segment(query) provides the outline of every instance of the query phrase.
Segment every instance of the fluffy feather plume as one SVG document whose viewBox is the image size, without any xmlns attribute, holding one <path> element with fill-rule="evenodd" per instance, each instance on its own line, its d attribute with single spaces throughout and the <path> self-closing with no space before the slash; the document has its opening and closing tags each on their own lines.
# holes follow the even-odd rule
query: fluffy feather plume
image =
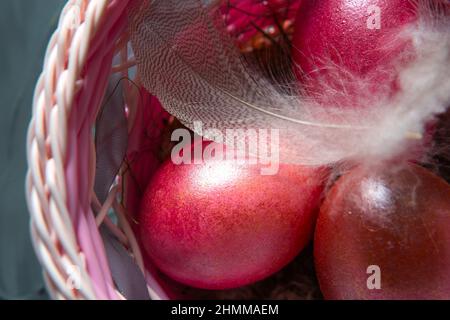
<svg viewBox="0 0 450 320">
<path fill-rule="evenodd" d="M 130 11 L 130 35 L 142 82 L 147 90 L 158 97 L 166 109 L 188 127 L 195 131 L 194 122 L 199 121 L 203 124 L 203 134 L 206 138 L 222 142 L 217 130 L 225 133 L 227 129 L 279 130 L 279 146 L 281 161 L 310 165 L 325 165 L 346 160 L 361 161 L 377 161 L 406 154 L 411 145 L 420 143 L 425 133 L 425 125 L 437 115 L 445 111 L 450 104 L 450 26 L 448 18 L 448 5 L 435 2 L 431 8 L 430 1 L 418 1 L 420 18 L 418 22 L 405 28 L 396 36 L 399 41 L 413 40 L 414 52 L 412 61 L 406 64 L 399 64 L 398 93 L 393 98 L 389 91 L 378 90 L 375 97 L 370 94 L 336 100 L 335 105 L 319 103 L 301 91 L 292 74 L 286 75 L 286 83 L 275 83 L 247 65 L 242 59 L 232 40 L 228 37 L 215 10 L 197 0 L 139 0 Z M 362 92 L 371 85 L 366 78 L 351 74 L 344 80 L 360 86 L 357 92 Z M 325 83 L 323 93 L 328 101 L 334 101 L 333 96 L 347 93 L 328 90 Z M 244 132 L 238 138 L 242 140 L 247 139 Z M 347 105 L 343 101 L 351 101 L 352 106 Z M 275 147 L 268 140 L 269 148 Z M 224 140 L 229 144 L 235 141 Z"/>
</svg>

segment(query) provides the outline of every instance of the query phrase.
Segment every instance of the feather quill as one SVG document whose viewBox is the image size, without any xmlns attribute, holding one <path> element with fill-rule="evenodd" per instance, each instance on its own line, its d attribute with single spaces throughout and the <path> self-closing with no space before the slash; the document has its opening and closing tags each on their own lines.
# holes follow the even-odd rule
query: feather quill
<svg viewBox="0 0 450 320">
<path fill-rule="evenodd" d="M 194 123 L 198 121 L 202 123 L 204 137 L 213 140 L 219 139 L 210 129 L 216 129 L 226 133 L 226 129 L 255 130 L 279 130 L 279 151 L 281 161 L 307 165 L 326 165 L 346 160 L 361 161 L 377 161 L 401 155 L 423 136 L 425 125 L 438 114 L 443 113 L 450 104 L 450 39 L 448 14 L 448 6 L 435 4 L 439 10 L 433 9 L 426 2 L 418 1 L 420 20 L 398 34 L 399 39 L 413 39 L 414 51 L 414 60 L 399 69 L 399 93 L 393 97 L 388 94 L 377 93 L 376 97 L 363 95 L 352 102 L 363 106 L 355 108 L 336 102 L 336 105 L 324 105 L 310 98 L 300 90 L 291 74 L 285 77 L 292 80 L 286 84 L 277 84 L 246 64 L 222 26 L 214 10 L 197 0 L 146 0 L 136 2 L 129 12 L 131 40 L 143 86 L 151 93 L 157 96 L 167 110 L 189 128 L 196 131 Z M 357 83 L 362 89 L 368 85 L 367 80 L 351 74 L 351 83 Z M 332 98 L 337 93 L 325 88 L 324 94 Z M 278 148 L 267 141 L 268 149 Z M 237 139 L 246 140 L 245 134 L 240 134 Z M 348 101 L 356 99 L 350 95 Z"/>
</svg>

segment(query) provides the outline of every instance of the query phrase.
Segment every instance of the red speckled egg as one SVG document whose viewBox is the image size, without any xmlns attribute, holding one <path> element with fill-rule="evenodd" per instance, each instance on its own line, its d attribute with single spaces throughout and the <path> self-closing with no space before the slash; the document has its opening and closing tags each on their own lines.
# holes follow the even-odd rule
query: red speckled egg
<svg viewBox="0 0 450 320">
<path fill-rule="evenodd" d="M 356 90 L 355 94 L 362 94 L 366 87 L 358 88 L 362 84 L 359 80 L 352 83 L 350 74 L 369 79 L 375 84 L 369 91 L 384 90 L 388 87 L 392 87 L 396 77 L 394 64 L 405 55 L 408 41 L 400 41 L 398 37 L 399 33 L 407 24 L 416 20 L 417 12 L 416 7 L 408 0 L 303 0 L 300 7 L 296 18 L 293 42 L 293 60 L 301 72 L 296 70 L 299 78 L 311 93 L 323 97 L 327 88 L 339 92 L 344 90 L 352 92 Z"/>
<path fill-rule="evenodd" d="M 279 270 L 294 258 L 310 239 L 322 190 L 322 176 L 319 170 L 291 165 L 280 165 L 278 173 L 274 175 L 261 175 L 261 164 L 241 164 L 228 160 L 212 160 L 199 164 L 186 164 L 176 165 L 169 160 L 158 171 L 145 193 L 139 216 L 139 236 L 145 252 L 150 261 L 171 278 L 185 284 L 206 289 L 222 289 L 242 286 L 264 278 Z M 226 149 L 225 154 L 231 151 Z"/>
<path fill-rule="evenodd" d="M 314 252 L 317 274 L 324 297 L 328 299 L 450 299 L 450 185 L 424 168 L 410 164 L 399 167 L 357 168 L 340 178 L 327 196 L 319 215 L 315 235 Z"/>
</svg>

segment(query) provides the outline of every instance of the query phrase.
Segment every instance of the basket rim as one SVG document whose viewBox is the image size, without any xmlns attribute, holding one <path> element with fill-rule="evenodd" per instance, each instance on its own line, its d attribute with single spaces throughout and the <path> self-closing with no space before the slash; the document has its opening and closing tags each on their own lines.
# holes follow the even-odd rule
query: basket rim
<svg viewBox="0 0 450 320">
<path fill-rule="evenodd" d="M 91 207 L 92 174 L 96 171 L 92 168 L 93 154 L 93 145 L 89 140 L 89 124 L 93 124 L 112 66 L 112 58 L 117 49 L 115 45 L 124 31 L 126 23 L 126 9 L 131 0 L 69 0 L 62 11 L 57 28 L 51 38 L 47 48 L 42 71 L 35 88 L 32 117 L 29 125 L 27 141 L 27 151 L 28 171 L 26 181 L 26 198 L 31 217 L 30 226 L 33 243 L 38 259 L 43 267 L 44 277 L 50 295 L 57 299 L 124 299 L 114 287 L 103 246 L 101 242 Z M 80 169 L 88 173 L 87 186 L 85 180 L 81 182 L 74 176 Z M 77 141 L 85 137 L 86 146 L 77 145 Z M 73 194 L 79 194 L 75 201 L 67 196 Z M 85 234 L 85 241 L 79 234 Z"/>
</svg>

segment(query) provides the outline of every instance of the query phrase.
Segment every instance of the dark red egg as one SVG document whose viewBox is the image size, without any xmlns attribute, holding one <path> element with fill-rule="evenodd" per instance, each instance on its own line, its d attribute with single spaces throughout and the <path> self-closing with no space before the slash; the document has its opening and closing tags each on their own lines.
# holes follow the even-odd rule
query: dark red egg
<svg viewBox="0 0 450 320">
<path fill-rule="evenodd" d="M 357 168 L 340 178 L 328 194 L 320 212 L 315 233 L 314 251 L 316 270 L 322 292 L 327 299 L 450 299 L 450 185 L 440 178 L 424 168 L 410 164 L 402 166 L 381 166 L 369 168 L 363 167 Z"/>
<path fill-rule="evenodd" d="M 295 30 L 293 40 L 293 60 L 297 67 L 296 71 L 299 78 L 311 94 L 324 98 L 330 92 L 342 93 L 345 89 L 348 93 L 358 95 L 365 94 L 364 90 L 369 90 L 371 94 L 387 88 L 395 87 L 396 70 L 399 60 L 408 59 L 411 54 L 408 50 L 408 39 L 398 37 L 408 24 L 415 21 L 417 17 L 417 9 L 411 0 L 303 0 L 299 9 L 295 22 Z M 361 79 L 367 80 L 370 85 L 363 85 Z M 334 102 L 327 98 L 324 102 Z M 359 77 L 355 81 L 354 76 Z"/>
<path fill-rule="evenodd" d="M 320 170 L 297 166 L 280 164 L 279 171 L 274 175 L 261 175 L 262 164 L 239 164 L 232 160 L 212 160 L 199 164 L 185 164 L 177 165 L 169 160 L 159 169 L 145 193 L 139 216 L 139 237 L 149 260 L 168 276 L 182 283 L 196 287 L 210 289 L 222 289 L 242 286 L 262 279 L 277 271 L 291 261 L 307 243 L 311 237 L 321 195 L 323 178 Z M 225 154 L 231 151 L 226 149 Z"/>
</svg>

